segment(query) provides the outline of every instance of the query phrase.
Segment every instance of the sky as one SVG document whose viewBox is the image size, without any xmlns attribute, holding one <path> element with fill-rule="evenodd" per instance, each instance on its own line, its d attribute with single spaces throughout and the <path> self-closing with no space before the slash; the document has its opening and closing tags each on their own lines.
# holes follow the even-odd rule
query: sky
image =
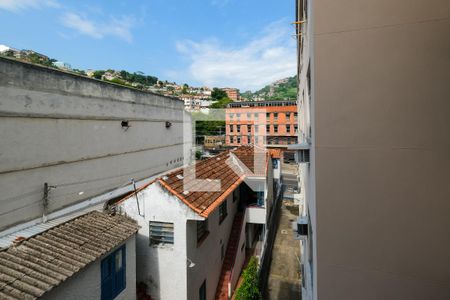
<svg viewBox="0 0 450 300">
<path fill-rule="evenodd" d="M 291 23 L 294 19 L 294 0 L 102 0 L 93 1 L 77 0 L 72 1 L 54 0 L 0 0 L 0 43 L 17 49 L 31 49 L 51 57 L 71 64 L 74 69 L 113 69 L 134 72 L 140 71 L 164 80 L 186 83 L 193 86 L 236 87 L 242 91 L 259 89 L 276 80 L 294 75 L 296 71 L 296 47 Z"/>
</svg>

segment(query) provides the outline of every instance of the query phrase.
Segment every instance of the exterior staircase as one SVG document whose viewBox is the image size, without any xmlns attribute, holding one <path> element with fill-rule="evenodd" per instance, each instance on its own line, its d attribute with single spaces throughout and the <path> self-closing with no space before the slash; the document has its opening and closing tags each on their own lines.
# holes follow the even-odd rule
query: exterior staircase
<svg viewBox="0 0 450 300">
<path fill-rule="evenodd" d="M 228 285 L 230 281 L 233 267 L 236 256 L 239 246 L 239 241 L 244 219 L 244 212 L 237 212 L 234 218 L 232 227 L 222 267 L 219 282 L 216 291 L 216 300 L 228 300 Z"/>
</svg>

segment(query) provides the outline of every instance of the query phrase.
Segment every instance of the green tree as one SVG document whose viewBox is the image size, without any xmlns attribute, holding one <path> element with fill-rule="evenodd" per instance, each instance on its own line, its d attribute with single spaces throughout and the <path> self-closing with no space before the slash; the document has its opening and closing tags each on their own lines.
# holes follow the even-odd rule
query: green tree
<svg viewBox="0 0 450 300">
<path fill-rule="evenodd" d="M 218 88 L 213 88 L 213 92 L 212 90 L 211 96 L 213 99 L 220 100 L 227 97 L 227 96 L 226 92 Z"/>
<path fill-rule="evenodd" d="M 195 152 L 195 158 L 196 160 L 200 160 L 202 156 L 202 152 L 198 150 L 196 151 Z"/>
<path fill-rule="evenodd" d="M 222 108 L 226 108 L 226 107 L 229 103 L 234 102 L 230 99 L 225 97 L 226 98 L 221 98 L 221 99 L 217 101 L 212 104 L 211 104 L 210 108 L 220 109 Z"/>
<path fill-rule="evenodd" d="M 241 286 L 237 290 L 235 300 L 257 300 L 261 299 L 261 294 L 258 285 L 259 281 L 258 274 L 258 263 L 255 257 L 251 257 L 249 262 L 247 266 L 244 270 L 242 276 L 243 280 Z"/>
<path fill-rule="evenodd" d="M 102 77 L 105 73 L 105 71 L 103 70 L 96 70 L 95 72 L 94 70 L 93 77 L 97 79 L 102 79 Z"/>
</svg>

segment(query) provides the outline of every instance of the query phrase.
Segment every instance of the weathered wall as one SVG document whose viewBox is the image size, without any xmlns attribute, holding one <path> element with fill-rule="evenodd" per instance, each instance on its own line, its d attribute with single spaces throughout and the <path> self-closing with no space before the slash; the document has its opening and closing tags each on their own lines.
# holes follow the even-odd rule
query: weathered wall
<svg viewBox="0 0 450 300">
<path fill-rule="evenodd" d="M 186 231 L 187 235 L 187 256 L 197 265 L 187 269 L 188 274 L 187 281 L 187 299 L 198 299 L 199 295 L 199 289 L 206 278 L 206 291 L 207 295 L 206 299 L 210 300 L 215 299 L 216 291 L 221 271 L 223 261 L 221 258 L 221 246 L 224 245 L 224 251 L 226 252 L 228 241 L 239 201 L 237 199 L 233 203 L 233 192 L 227 198 L 227 205 L 228 215 L 219 225 L 219 208 L 215 209 L 208 217 L 208 229 L 210 233 L 206 239 L 197 248 L 197 235 L 195 222 L 191 221 L 187 223 Z M 237 255 L 241 256 L 245 254 L 245 250 L 241 253 L 239 249 Z"/>
<path fill-rule="evenodd" d="M 188 153 L 183 153 L 183 102 L 178 100 L 111 84 L 47 68 L 0 58 L 0 191 L 0 230 L 17 223 L 40 217 L 43 212 L 42 203 L 44 183 L 57 187 L 49 192 L 49 211 L 53 211 L 126 184 L 131 178 L 141 179 L 181 165 Z M 121 120 L 129 120 L 129 129 L 121 126 Z M 173 124 L 169 129 L 165 127 L 166 120 Z"/>
<path fill-rule="evenodd" d="M 441 0 L 422 1 L 401 0 L 397 1 L 379 0 L 368 1 L 352 0 L 343 1 L 317 0 L 313 2 L 314 34 L 314 54 L 315 152 L 317 223 L 317 299 L 450 299 L 450 217 L 450 141 L 449 137 L 450 121 L 450 2 Z"/>
<path fill-rule="evenodd" d="M 177 198 L 160 187 L 158 183 L 154 183 L 138 193 L 141 215 L 139 215 L 136 200 L 134 196 L 120 203 L 120 207 L 128 215 L 137 221 L 141 227 L 137 236 L 137 281 L 145 283 L 148 288 L 148 293 L 154 299 L 161 300 L 170 299 L 187 299 L 187 289 L 186 228 L 187 219 L 201 218 Z M 150 245 L 149 232 L 149 221 L 169 222 L 174 224 L 174 245 Z"/>
<path fill-rule="evenodd" d="M 70 300 L 77 300 L 81 299 L 90 300 L 96 300 L 101 299 L 101 260 L 124 244 L 117 247 L 79 272 L 69 279 L 45 294 L 39 299 L 46 300 L 57 300 L 61 299 Z M 125 242 L 126 251 L 126 288 L 114 299 L 121 300 L 129 300 L 136 299 L 136 250 L 135 246 L 136 242 L 135 235 L 134 235 Z"/>
</svg>

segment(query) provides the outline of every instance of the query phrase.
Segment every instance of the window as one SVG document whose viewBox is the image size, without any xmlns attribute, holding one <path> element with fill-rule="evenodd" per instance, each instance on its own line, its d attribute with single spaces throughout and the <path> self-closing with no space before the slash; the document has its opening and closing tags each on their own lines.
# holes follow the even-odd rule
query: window
<svg viewBox="0 0 450 300">
<path fill-rule="evenodd" d="M 231 125 L 229 125 L 229 131 L 230 133 L 233 132 L 233 126 Z"/>
<path fill-rule="evenodd" d="M 199 289 L 199 300 L 206 300 L 206 280 L 204 280 L 200 288 Z"/>
<path fill-rule="evenodd" d="M 167 244 L 174 244 L 174 224 L 172 223 L 162 222 L 150 221 L 149 225 L 150 235 L 150 245 Z"/>
<path fill-rule="evenodd" d="M 209 232 L 208 231 L 208 220 L 206 219 L 203 221 L 197 221 L 197 242 L 201 241 Z"/>
<path fill-rule="evenodd" d="M 270 119 L 270 113 L 266 113 L 266 119 Z"/>
<path fill-rule="evenodd" d="M 258 118 L 258 113 L 254 113 L 254 117 L 255 119 Z"/>
<path fill-rule="evenodd" d="M 294 119 L 298 119 L 297 118 L 298 113 L 296 111 L 294 114 Z"/>
<path fill-rule="evenodd" d="M 238 198 L 239 200 L 239 188 L 238 188 L 234 190 L 233 193 L 233 204 Z"/>
<path fill-rule="evenodd" d="M 240 118 L 240 113 L 237 113 L 236 116 L 239 121 Z"/>
<path fill-rule="evenodd" d="M 270 133 L 270 125 L 266 125 L 266 133 Z"/>
<path fill-rule="evenodd" d="M 226 218 L 227 214 L 227 200 L 225 200 L 221 205 L 220 203 L 219 210 L 219 224 L 223 222 L 222 221 Z"/>
<path fill-rule="evenodd" d="M 230 119 L 233 119 L 234 115 L 233 113 L 230 113 L 229 116 Z"/>
<path fill-rule="evenodd" d="M 285 116 L 286 116 L 286 121 L 289 122 L 290 118 L 290 112 L 287 112 Z"/>
<path fill-rule="evenodd" d="M 295 125 L 294 126 L 295 133 L 299 132 L 298 131 L 298 125 L 297 124 Z"/>
<path fill-rule="evenodd" d="M 101 261 L 101 300 L 111 300 L 115 298 L 125 289 L 126 285 L 126 250 L 124 245 L 112 253 Z"/>
<path fill-rule="evenodd" d="M 274 125 L 274 132 L 277 133 L 278 131 L 278 125 Z"/>
<path fill-rule="evenodd" d="M 247 113 L 247 119 L 250 119 L 251 117 L 251 113 Z"/>
<path fill-rule="evenodd" d="M 240 144 L 241 142 L 241 138 L 239 135 L 237 138 L 237 143 Z"/>
<path fill-rule="evenodd" d="M 239 125 L 237 125 L 237 132 L 240 133 L 241 131 L 241 126 Z"/>
<path fill-rule="evenodd" d="M 251 125 L 247 125 L 247 133 L 250 133 L 251 131 Z"/>
<path fill-rule="evenodd" d="M 278 113 L 274 113 L 274 120 L 277 121 L 278 119 Z"/>
</svg>

